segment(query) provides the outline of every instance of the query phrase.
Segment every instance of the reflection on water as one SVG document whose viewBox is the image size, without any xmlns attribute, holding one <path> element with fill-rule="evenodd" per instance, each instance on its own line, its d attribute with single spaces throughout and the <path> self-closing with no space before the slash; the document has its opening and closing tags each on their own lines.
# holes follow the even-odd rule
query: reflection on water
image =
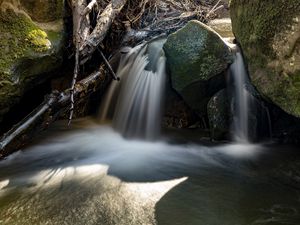
<svg viewBox="0 0 300 225">
<path fill-rule="evenodd" d="M 192 143 L 178 144 L 169 144 L 167 140 L 159 142 L 147 142 L 136 140 L 126 140 L 107 126 L 99 125 L 87 120 L 88 124 L 77 122 L 79 128 L 67 132 L 61 131 L 60 127 L 53 128 L 54 137 L 48 133 L 48 137 L 25 151 L 16 153 L 0 163 L 0 224 L 104 224 L 126 224 L 199 225 L 256 225 L 299 224 L 300 218 L 300 156 L 289 149 L 237 144 L 233 145 L 207 146 Z"/>
</svg>

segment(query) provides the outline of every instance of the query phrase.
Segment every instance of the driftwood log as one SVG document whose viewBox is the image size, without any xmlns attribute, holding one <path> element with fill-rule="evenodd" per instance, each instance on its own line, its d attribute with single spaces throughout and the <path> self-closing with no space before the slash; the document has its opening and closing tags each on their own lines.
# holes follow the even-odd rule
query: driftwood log
<svg viewBox="0 0 300 225">
<path fill-rule="evenodd" d="M 39 106 L 26 117 L 0 138 L 0 158 L 4 158 L 13 152 L 21 148 L 29 142 L 35 136 L 41 131 L 47 129 L 48 126 L 62 115 L 63 115 L 69 110 L 70 96 L 70 91 L 69 89 L 62 92 L 54 91 L 50 95 L 46 96 L 42 104 Z M 106 69 L 105 64 L 101 64 L 100 69 L 94 72 L 84 79 L 76 83 L 74 90 L 74 99 L 78 101 L 83 101 L 87 99 L 91 94 L 100 89 L 105 87 L 111 79 Z"/>
</svg>

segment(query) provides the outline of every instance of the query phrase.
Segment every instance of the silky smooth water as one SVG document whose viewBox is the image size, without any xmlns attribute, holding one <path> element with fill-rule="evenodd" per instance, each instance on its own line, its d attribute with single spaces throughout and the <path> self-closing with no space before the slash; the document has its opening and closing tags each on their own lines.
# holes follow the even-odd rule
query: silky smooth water
<svg viewBox="0 0 300 225">
<path fill-rule="evenodd" d="M 231 64 L 230 69 L 234 84 L 234 107 L 233 129 L 234 137 L 235 141 L 242 142 L 248 142 L 249 137 L 248 134 L 248 124 L 249 118 L 248 120 L 249 104 L 249 95 L 245 87 L 246 83 L 248 80 L 248 76 L 245 67 L 243 57 L 241 53 L 237 47 L 237 51 L 235 55 L 235 61 Z"/>
<path fill-rule="evenodd" d="M 107 94 L 104 99 L 100 110 L 101 114 L 100 118 L 102 121 L 109 118 L 109 112 L 113 113 L 113 125 L 115 129 L 127 137 L 141 138 L 148 139 L 148 140 L 157 138 L 159 136 L 162 106 L 166 75 L 166 68 L 165 70 L 166 60 L 162 47 L 166 40 L 167 39 L 157 39 L 146 44 L 142 44 L 132 49 L 126 54 L 122 55 L 118 69 L 117 74 L 121 79 L 120 83 L 113 82 Z"/>
<path fill-rule="evenodd" d="M 73 130 L 65 130 L 65 122 L 58 123 L 48 131 L 43 138 L 27 149 L 16 153 L 0 163 L 0 224 L 27 225 L 39 224 L 106 225 L 116 224 L 126 225 L 146 224 L 179 225 L 275 225 L 279 224 L 298 225 L 300 220 L 300 154 L 290 148 L 243 144 L 231 144 L 212 146 L 207 146 L 186 141 L 180 144 L 174 139 L 163 135 L 160 141 L 152 142 L 125 139 L 110 126 L 98 124 L 89 119 L 78 121 L 74 121 Z"/>
</svg>

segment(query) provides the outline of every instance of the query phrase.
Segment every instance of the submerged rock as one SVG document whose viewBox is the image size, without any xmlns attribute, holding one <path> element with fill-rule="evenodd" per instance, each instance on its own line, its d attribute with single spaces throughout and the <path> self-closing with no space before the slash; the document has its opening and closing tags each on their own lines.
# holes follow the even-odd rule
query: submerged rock
<svg viewBox="0 0 300 225">
<path fill-rule="evenodd" d="M 47 78 L 45 74 L 59 67 L 62 61 L 63 27 L 62 15 L 63 11 L 63 0 L 51 1 L 47 1 L 40 5 L 39 10 L 36 8 L 39 1 L 16 1 L 2 0 L 0 3 L 0 123 L 4 114 L 8 112 L 11 107 L 19 101 L 23 94 L 37 83 L 40 83 Z M 39 24 L 29 16 L 37 13 L 29 14 L 26 12 L 35 12 L 44 10 L 43 6 L 47 7 L 50 5 L 56 7 L 55 16 L 46 18 L 39 17 Z M 49 11 L 48 16 L 52 13 Z"/>
<path fill-rule="evenodd" d="M 228 65 L 232 60 L 232 56 L 230 50 L 218 34 L 209 27 L 198 21 L 190 21 L 186 26 L 169 36 L 164 46 L 164 47 L 171 76 L 172 87 L 177 91 L 191 108 L 199 115 L 206 113 L 206 105 L 211 96 L 219 90 L 223 88 L 224 84 L 223 76 L 219 76 L 228 66 Z M 214 82 L 211 82 L 213 78 Z"/>
<path fill-rule="evenodd" d="M 231 14 L 233 30 L 237 40 L 241 45 L 249 67 L 250 76 L 254 85 L 263 96 L 293 116 L 300 117 L 300 19 L 300 0 L 274 1 L 261 1 L 231 0 Z"/>
</svg>

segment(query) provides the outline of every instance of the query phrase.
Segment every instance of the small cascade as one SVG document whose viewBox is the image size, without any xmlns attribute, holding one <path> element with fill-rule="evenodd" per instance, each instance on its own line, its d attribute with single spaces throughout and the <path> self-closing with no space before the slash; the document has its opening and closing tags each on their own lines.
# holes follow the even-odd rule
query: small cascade
<svg viewBox="0 0 300 225">
<path fill-rule="evenodd" d="M 250 100 L 248 92 L 246 89 L 246 84 L 248 81 L 248 76 L 245 67 L 243 57 L 238 48 L 236 51 L 234 63 L 230 67 L 230 69 L 234 84 L 234 100 L 235 98 L 234 107 L 233 129 L 234 139 L 238 142 L 248 142 L 249 137 L 248 130 L 249 132 L 248 126 L 249 116 L 248 114 L 249 110 L 249 106 Z"/>
<path fill-rule="evenodd" d="M 116 103 L 120 89 L 120 84 L 121 82 L 112 82 L 110 85 L 108 90 L 104 96 L 103 100 L 100 106 L 100 115 L 99 117 L 101 122 L 103 122 L 107 120 L 112 120 L 115 108 Z M 119 78 L 121 78 L 121 81 L 123 80 L 123 76 L 124 78 L 128 72 L 129 68 L 132 64 L 133 60 L 134 61 L 141 50 L 142 47 L 144 47 L 144 44 L 142 44 L 135 47 L 136 48 L 131 48 L 127 47 L 125 50 L 121 49 L 121 54 L 119 63 L 118 68 L 116 73 Z"/>
<path fill-rule="evenodd" d="M 132 49 L 126 54 L 121 57 L 120 63 L 116 74 L 122 79 L 119 83 L 113 82 L 104 100 L 100 110 L 101 112 L 101 120 L 104 120 L 112 116 L 114 128 L 120 132 L 126 137 L 138 137 L 148 139 L 153 139 L 159 134 L 161 117 L 161 108 L 164 90 L 166 74 L 165 67 L 166 61 L 162 47 L 165 42 L 165 39 L 158 39 L 145 44 L 140 45 Z"/>
</svg>

